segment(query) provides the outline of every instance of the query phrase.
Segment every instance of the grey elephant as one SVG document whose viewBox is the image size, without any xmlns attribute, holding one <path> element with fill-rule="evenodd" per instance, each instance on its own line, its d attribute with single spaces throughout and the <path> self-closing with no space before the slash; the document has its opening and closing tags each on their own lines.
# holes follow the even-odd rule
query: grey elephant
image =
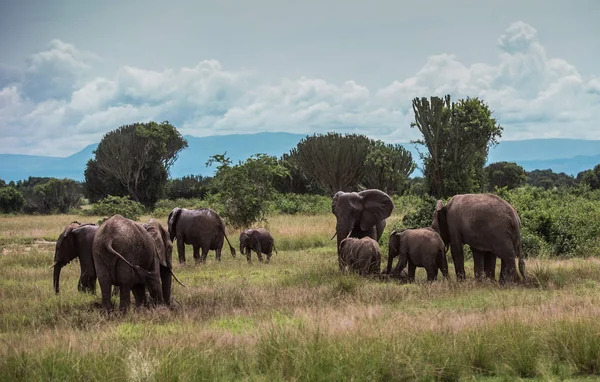
<svg viewBox="0 0 600 382">
<path fill-rule="evenodd" d="M 519 269 L 522 277 L 526 280 L 525 263 L 522 256 L 520 227 L 521 222 L 517 212 L 508 202 L 493 194 L 460 194 L 451 198 L 445 206 L 438 200 L 434 214 L 432 226 L 440 235 L 446 246 L 450 244 L 456 275 L 459 280 L 465 278 L 463 245 L 468 244 L 473 254 L 475 279 L 482 279 L 484 275 L 491 279 L 495 279 L 496 258 L 501 258 L 500 282 L 504 283 L 518 280 L 515 263 L 517 256 Z"/>
<path fill-rule="evenodd" d="M 391 274 L 393 261 L 395 257 L 399 256 L 399 260 L 397 265 L 392 273 L 400 276 L 408 263 L 408 270 L 407 277 L 409 281 L 414 281 L 416 267 L 422 267 L 426 269 L 428 281 L 432 281 L 437 280 L 438 268 L 444 277 L 448 279 L 448 263 L 446 258 L 444 242 L 438 233 L 431 227 L 426 228 L 408 229 L 400 232 L 394 231 L 390 234 L 388 256 L 388 264 L 386 270 L 386 274 Z"/>
<path fill-rule="evenodd" d="M 361 276 L 380 274 L 381 256 L 379 246 L 376 240 L 369 237 L 355 238 L 349 237 L 342 240 L 340 244 L 340 256 L 342 263 L 342 269 L 346 272 L 350 271 L 350 270 L 358 272 Z"/>
<path fill-rule="evenodd" d="M 112 310 L 111 299 L 111 285 L 119 285 L 120 299 L 119 309 L 124 313 L 128 310 L 130 303 L 130 293 L 133 292 L 137 307 L 146 303 L 146 297 L 145 290 L 148 289 L 153 304 L 163 304 L 170 305 L 172 282 L 171 277 L 175 276 L 172 270 L 172 244 L 167 232 L 155 219 L 146 224 L 137 223 L 118 214 L 108 219 L 99 227 L 94 240 L 92 252 L 97 275 L 102 295 L 102 305 L 108 313 Z"/>
<path fill-rule="evenodd" d="M 95 234 L 98 229 L 98 225 L 90 223 L 82 224 L 76 221 L 68 225 L 58 237 L 55 248 L 54 263 L 50 268 L 54 267 L 53 284 L 55 293 L 59 293 L 60 276 L 62 268 L 76 258 L 78 258 L 81 272 L 78 284 L 78 290 L 82 292 L 88 292 L 95 293 L 96 285 L 96 272 L 92 256 L 92 247 Z"/>
<path fill-rule="evenodd" d="M 390 216 L 394 208 L 391 198 L 385 193 L 376 189 L 370 189 L 359 192 L 347 192 L 339 191 L 332 197 L 332 212 L 336 217 L 336 232 L 334 236 L 337 236 L 338 262 L 340 270 L 343 268 L 340 251 L 340 245 L 343 240 L 348 237 L 360 238 L 365 237 L 369 237 L 377 241 L 381 238 L 386 225 L 385 219 Z"/>
<path fill-rule="evenodd" d="M 231 254 L 235 258 L 236 253 L 225 232 L 225 225 L 221 217 L 215 210 L 208 208 L 200 208 L 195 210 L 191 210 L 182 208 L 174 208 L 168 216 L 168 228 L 171 241 L 177 240 L 178 259 L 180 263 L 185 263 L 185 244 L 190 244 L 193 248 L 193 256 L 196 261 L 200 260 L 200 248 L 202 252 L 201 262 L 205 262 L 208 254 L 209 250 L 215 250 L 217 260 L 221 262 L 221 253 L 225 237 L 230 248 Z"/>
<path fill-rule="evenodd" d="M 239 237 L 241 254 L 246 254 L 247 261 L 251 263 L 251 251 L 254 250 L 257 254 L 259 261 L 263 262 L 262 253 L 266 254 L 267 257 L 266 262 L 270 262 L 273 250 L 277 253 L 274 243 L 274 238 L 268 230 L 264 228 L 257 228 L 253 229 L 248 229 L 241 232 Z"/>
</svg>

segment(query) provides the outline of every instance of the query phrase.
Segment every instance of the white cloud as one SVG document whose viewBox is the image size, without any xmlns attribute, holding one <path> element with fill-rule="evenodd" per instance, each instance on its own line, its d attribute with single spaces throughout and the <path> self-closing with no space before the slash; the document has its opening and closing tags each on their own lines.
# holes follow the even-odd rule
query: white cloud
<svg viewBox="0 0 600 382">
<path fill-rule="evenodd" d="M 184 133 L 197 136 L 265 131 L 282 131 L 306 133 L 334 131 L 363 133 L 390 142 L 403 142 L 418 138 L 418 131 L 409 127 L 413 119 L 411 102 L 414 97 L 451 94 L 454 100 L 467 96 L 483 98 L 504 127 L 504 139 L 552 137 L 572 137 L 600 139 L 600 131 L 596 125 L 600 110 L 600 77 L 585 78 L 563 58 L 548 58 L 535 29 L 526 23 L 516 21 L 498 39 L 498 61 L 491 64 L 477 63 L 465 66 L 456 55 L 445 53 L 430 56 L 421 69 L 411 77 L 394 81 L 381 89 L 370 89 L 353 81 L 336 84 L 317 78 L 282 79 L 271 83 L 260 83 L 256 73 L 228 71 L 216 60 L 201 61 L 196 66 L 156 71 L 124 65 L 111 79 L 94 76 L 94 66 L 100 58 L 61 41 L 52 39 L 47 49 L 31 56 L 24 67 L 4 70 L 0 81 L 0 152 L 54 155 L 68 155 L 91 143 L 98 142 L 103 134 L 124 124 L 152 120 L 170 120 Z"/>
</svg>

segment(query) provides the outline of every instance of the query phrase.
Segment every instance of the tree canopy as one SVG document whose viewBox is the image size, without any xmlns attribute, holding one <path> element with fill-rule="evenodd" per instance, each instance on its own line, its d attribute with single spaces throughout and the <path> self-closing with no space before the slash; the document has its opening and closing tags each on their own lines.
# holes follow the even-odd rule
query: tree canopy
<svg viewBox="0 0 600 382">
<path fill-rule="evenodd" d="M 499 162 L 492 163 L 485 168 L 488 180 L 488 187 L 490 191 L 493 191 L 495 187 L 500 188 L 506 187 L 508 189 L 512 189 L 518 187 L 526 182 L 527 178 L 526 171 L 520 166 L 514 162 L 508 162 L 505 161 Z"/>
<path fill-rule="evenodd" d="M 89 161 L 85 172 L 86 180 L 86 191 L 95 197 L 99 196 L 103 197 L 113 193 L 119 196 L 129 196 L 134 200 L 148 206 L 153 206 L 162 194 L 168 178 L 168 171 L 177 158 L 179 152 L 187 146 L 187 142 L 172 124 L 166 121 L 161 123 L 151 122 L 125 125 L 105 134 L 94 153 L 96 157 Z"/>
<path fill-rule="evenodd" d="M 461 193 L 481 191 L 485 183 L 485 174 L 483 170 L 490 146 L 497 144 L 497 138 L 501 136 L 503 128 L 491 117 L 492 113 L 484 102 L 476 98 L 461 99 L 457 103 L 451 102 L 450 95 L 446 95 L 443 99 L 438 97 L 423 98 L 414 98 L 412 104 L 416 122 L 411 123 L 411 127 L 417 127 L 422 134 L 422 138 L 414 142 L 423 146 L 427 149 L 427 153 L 420 153 L 424 166 L 424 174 L 428 184 L 429 194 L 439 198 Z"/>
<path fill-rule="evenodd" d="M 273 182 L 276 177 L 287 175 L 287 170 L 278 164 L 276 157 L 263 154 L 255 154 L 244 162 L 240 162 L 236 165 L 232 165 L 230 158 L 226 157 L 226 153 L 212 156 L 205 165 L 217 164 L 217 170 L 213 182 L 213 189 L 218 191 L 217 195 L 225 209 L 220 212 L 227 222 L 236 228 L 246 228 L 255 222 L 263 220 L 267 210 L 269 201 L 273 199 L 276 193 Z"/>
<path fill-rule="evenodd" d="M 356 191 L 362 188 L 377 188 L 390 192 L 395 192 L 399 190 L 415 167 L 411 154 L 400 145 L 387 145 L 381 141 L 371 139 L 361 134 L 347 134 L 329 133 L 322 135 L 315 134 L 302 139 L 295 148 L 290 151 L 290 158 L 303 176 L 327 192 L 332 195 L 341 190 L 346 191 Z"/>
</svg>

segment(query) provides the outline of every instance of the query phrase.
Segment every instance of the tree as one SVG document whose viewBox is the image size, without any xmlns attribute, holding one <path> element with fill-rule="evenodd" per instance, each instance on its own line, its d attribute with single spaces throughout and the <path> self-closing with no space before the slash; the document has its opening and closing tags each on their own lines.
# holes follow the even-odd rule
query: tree
<svg viewBox="0 0 600 382">
<path fill-rule="evenodd" d="M 232 166 L 232 162 L 225 153 L 212 156 L 205 165 L 219 164 L 214 179 L 214 189 L 218 191 L 217 196 L 225 208 L 222 214 L 229 224 L 236 228 L 245 228 L 258 221 L 265 220 L 264 216 L 267 210 L 269 201 L 273 200 L 276 193 L 273 183 L 275 177 L 286 175 L 287 170 L 278 164 L 276 157 L 263 154 L 256 154 L 244 161 Z"/>
<path fill-rule="evenodd" d="M 274 183 L 276 190 L 281 193 L 310 194 L 324 194 L 325 192 L 320 186 L 306 176 L 301 169 L 297 162 L 296 156 L 289 154 L 283 154 L 281 158 L 278 159 L 278 164 L 287 170 L 287 174 L 282 176 L 276 176 Z"/>
<path fill-rule="evenodd" d="M 82 195 L 82 186 L 80 183 L 68 178 L 63 179 L 51 178 L 40 178 L 30 177 L 28 180 L 16 183 L 18 187 L 25 199 L 24 211 L 27 213 L 40 213 L 45 214 L 54 212 L 65 213 L 71 209 L 79 206 Z"/>
<path fill-rule="evenodd" d="M 23 196 L 16 188 L 12 187 L 0 187 L 0 212 L 5 213 L 15 213 L 21 211 L 25 203 L 25 200 Z"/>
<path fill-rule="evenodd" d="M 366 188 L 374 188 L 379 189 L 389 194 L 396 193 L 405 187 L 407 179 L 416 167 L 410 152 L 400 145 L 386 144 L 380 140 L 371 142 L 365 161 L 366 168 L 363 183 Z"/>
<path fill-rule="evenodd" d="M 500 188 L 506 187 L 508 189 L 516 188 L 525 183 L 527 179 L 526 171 L 520 166 L 514 162 L 508 162 L 504 161 L 502 162 L 496 162 L 489 165 L 485 168 L 488 180 L 488 188 L 491 192 L 495 187 Z"/>
<path fill-rule="evenodd" d="M 415 122 L 411 123 L 411 127 L 417 127 L 424 138 L 413 142 L 427 147 L 427 154 L 420 153 L 424 166 L 424 174 L 428 184 L 429 194 L 439 198 L 461 193 L 481 191 L 485 181 L 485 175 L 483 167 L 487 158 L 489 147 L 497 143 L 496 138 L 501 136 L 503 129 L 491 115 L 492 113 L 484 102 L 476 98 L 461 99 L 457 103 L 451 102 L 449 94 L 442 99 L 437 97 L 424 98 L 415 98 L 412 103 L 415 116 Z"/>
<path fill-rule="evenodd" d="M 576 183 L 576 179 L 573 177 L 564 173 L 565 172 L 557 173 L 554 172 L 550 169 L 543 170 L 534 170 L 530 172 L 527 172 L 527 184 L 531 185 L 535 187 L 540 187 L 546 189 L 551 189 L 557 187 L 573 187 Z"/>
<path fill-rule="evenodd" d="M 591 190 L 600 189 L 600 163 L 593 168 L 593 169 L 580 172 L 577 176 L 577 180 L 581 183 L 589 185 Z"/>
<path fill-rule="evenodd" d="M 317 184 L 332 195 L 341 190 L 346 191 L 356 191 L 361 181 L 364 177 L 365 166 L 364 165 L 368 152 L 370 141 L 366 136 L 354 134 L 343 135 L 336 133 L 327 133 L 329 134 L 308 136 L 300 141 L 295 148 L 290 151 L 290 155 L 295 157 L 296 162 L 303 174 L 309 179 Z"/>
<path fill-rule="evenodd" d="M 204 177 L 200 175 L 189 175 L 181 178 L 172 179 L 168 180 L 166 187 L 165 194 L 166 197 L 172 200 L 179 198 L 183 198 L 187 199 L 194 198 L 203 198 L 208 192 L 211 185 L 212 177 Z"/>
<path fill-rule="evenodd" d="M 168 178 L 168 171 L 177 158 L 180 151 L 187 146 L 187 142 L 172 124 L 166 121 L 159 124 L 155 122 L 141 123 L 121 126 L 105 135 L 94 152 L 95 158 L 90 161 L 86 169 L 86 183 L 92 183 L 85 188 L 95 195 L 104 196 L 108 195 L 107 189 L 120 188 L 118 195 L 123 196 L 127 195 L 146 206 L 153 206 L 161 195 Z M 120 186 L 116 187 L 117 182 Z"/>
</svg>

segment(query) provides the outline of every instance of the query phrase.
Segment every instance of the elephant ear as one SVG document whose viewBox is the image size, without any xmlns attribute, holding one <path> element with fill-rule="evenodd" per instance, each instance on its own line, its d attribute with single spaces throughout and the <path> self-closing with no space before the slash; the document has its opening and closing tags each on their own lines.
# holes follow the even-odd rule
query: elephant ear
<svg viewBox="0 0 600 382">
<path fill-rule="evenodd" d="M 370 189 L 359 192 L 358 195 L 361 196 L 363 204 L 363 209 L 360 221 L 360 227 L 362 231 L 367 231 L 380 221 L 389 217 L 394 209 L 393 203 L 388 194 L 376 189 Z"/>
<path fill-rule="evenodd" d="M 172 242 L 175 238 L 176 234 L 176 227 L 178 219 L 183 209 L 176 207 L 171 212 L 168 217 L 168 230 L 170 235 L 170 239 Z"/>
<path fill-rule="evenodd" d="M 344 192 L 343 191 L 339 191 L 333 196 L 332 201 L 332 213 L 335 214 L 337 202 L 340 195 L 344 194 Z"/>
<path fill-rule="evenodd" d="M 152 237 L 156 251 L 157 256 L 159 260 L 161 266 L 165 267 L 172 268 L 172 244 L 170 240 L 167 232 L 157 220 L 151 219 L 149 223 L 143 224 L 143 226 L 150 235 Z"/>
<path fill-rule="evenodd" d="M 439 234 L 443 241 L 446 247 L 449 243 L 449 231 L 447 219 L 447 207 L 443 205 L 442 201 L 438 199 L 437 203 L 432 224 L 432 228 Z"/>
</svg>

